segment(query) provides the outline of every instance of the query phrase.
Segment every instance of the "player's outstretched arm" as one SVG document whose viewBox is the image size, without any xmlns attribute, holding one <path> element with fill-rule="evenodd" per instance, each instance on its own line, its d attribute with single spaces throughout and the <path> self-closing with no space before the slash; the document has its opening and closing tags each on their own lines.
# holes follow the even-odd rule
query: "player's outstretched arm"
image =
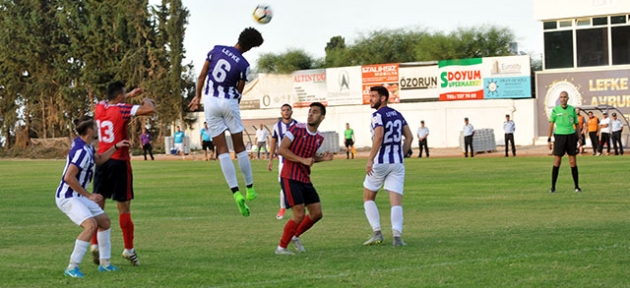
<svg viewBox="0 0 630 288">
<path fill-rule="evenodd" d="M 144 98 L 143 100 L 143 104 L 137 110 L 135 115 L 137 116 L 154 114 L 156 112 L 153 100 L 152 100 L 148 98 Z"/>
<path fill-rule="evenodd" d="M 206 60 L 203 67 L 201 72 L 199 75 L 196 88 L 196 92 L 195 96 L 188 105 L 189 112 L 190 111 L 196 111 L 199 107 L 201 100 L 201 96 L 204 85 L 204 83 L 208 73 L 210 61 Z"/>
</svg>

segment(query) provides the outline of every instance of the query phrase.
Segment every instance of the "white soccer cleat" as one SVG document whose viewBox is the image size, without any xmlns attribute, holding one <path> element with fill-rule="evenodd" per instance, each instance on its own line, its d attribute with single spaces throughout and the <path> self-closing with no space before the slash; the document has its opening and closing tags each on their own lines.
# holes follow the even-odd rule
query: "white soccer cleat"
<svg viewBox="0 0 630 288">
<path fill-rule="evenodd" d="M 140 264 L 138 257 L 135 251 L 133 252 L 127 252 L 126 250 L 122 252 L 122 257 L 128 260 L 132 265 L 133 266 L 139 266 Z"/>
<path fill-rule="evenodd" d="M 275 254 L 280 255 L 295 255 L 295 253 L 291 251 L 286 248 L 283 248 L 279 247 L 275 250 Z"/>
<path fill-rule="evenodd" d="M 306 252 L 306 251 L 299 238 L 295 236 L 293 236 L 291 240 L 291 241 L 295 247 L 297 251 L 301 253 Z"/>
</svg>

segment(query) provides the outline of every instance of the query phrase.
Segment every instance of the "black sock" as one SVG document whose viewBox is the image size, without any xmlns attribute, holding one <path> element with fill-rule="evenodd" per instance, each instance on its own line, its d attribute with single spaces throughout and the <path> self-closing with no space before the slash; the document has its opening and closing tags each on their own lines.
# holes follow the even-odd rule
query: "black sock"
<svg viewBox="0 0 630 288">
<path fill-rule="evenodd" d="M 231 190 L 233 194 L 237 192 L 239 192 L 239 188 L 237 187 L 232 187 Z"/>
<path fill-rule="evenodd" d="M 252 188 L 253 186 L 253 184 L 248 185 L 245 187 L 249 188 Z"/>
<path fill-rule="evenodd" d="M 559 172 L 559 167 L 553 166 L 552 173 L 552 186 L 551 188 L 555 190 L 557 180 Z"/>
<path fill-rule="evenodd" d="M 578 168 L 576 165 L 575 167 L 571 167 L 572 174 L 576 190 L 578 187 L 579 189 L 579 183 Z"/>
</svg>

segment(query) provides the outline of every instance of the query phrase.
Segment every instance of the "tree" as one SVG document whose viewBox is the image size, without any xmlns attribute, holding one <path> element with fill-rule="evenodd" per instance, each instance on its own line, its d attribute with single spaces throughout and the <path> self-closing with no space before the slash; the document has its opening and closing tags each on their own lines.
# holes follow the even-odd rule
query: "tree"
<svg viewBox="0 0 630 288">
<path fill-rule="evenodd" d="M 288 49 L 284 54 L 265 53 L 260 56 L 257 62 L 257 66 L 258 72 L 265 73 L 292 73 L 293 71 L 317 68 L 315 66 L 318 62 L 311 56 L 303 50 L 299 49 Z"/>
</svg>

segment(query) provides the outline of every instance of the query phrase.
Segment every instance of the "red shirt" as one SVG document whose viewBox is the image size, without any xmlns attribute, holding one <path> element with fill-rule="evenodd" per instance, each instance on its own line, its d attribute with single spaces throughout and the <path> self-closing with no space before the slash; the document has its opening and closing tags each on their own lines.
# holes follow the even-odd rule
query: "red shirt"
<svg viewBox="0 0 630 288">
<path fill-rule="evenodd" d="M 294 154 L 303 158 L 310 158 L 315 156 L 316 152 L 323 143 L 324 138 L 318 131 L 313 134 L 308 131 L 306 124 L 302 123 L 298 123 L 290 127 L 288 131 L 286 132 L 284 137 L 290 139 L 292 142 L 289 148 Z M 290 179 L 306 183 L 310 183 L 310 167 L 300 163 L 293 162 L 285 158 L 284 159 L 283 168 L 280 177 L 283 178 Z"/>
<path fill-rule="evenodd" d="M 101 101 L 96 105 L 95 112 L 95 118 L 99 133 L 99 142 L 98 153 L 101 154 L 120 141 L 129 139 L 127 125 L 132 116 L 134 116 L 139 106 L 123 103 L 113 104 L 109 104 L 105 101 Z M 111 157 L 111 159 L 122 160 L 128 160 L 130 159 L 128 147 L 120 147 Z"/>
</svg>

